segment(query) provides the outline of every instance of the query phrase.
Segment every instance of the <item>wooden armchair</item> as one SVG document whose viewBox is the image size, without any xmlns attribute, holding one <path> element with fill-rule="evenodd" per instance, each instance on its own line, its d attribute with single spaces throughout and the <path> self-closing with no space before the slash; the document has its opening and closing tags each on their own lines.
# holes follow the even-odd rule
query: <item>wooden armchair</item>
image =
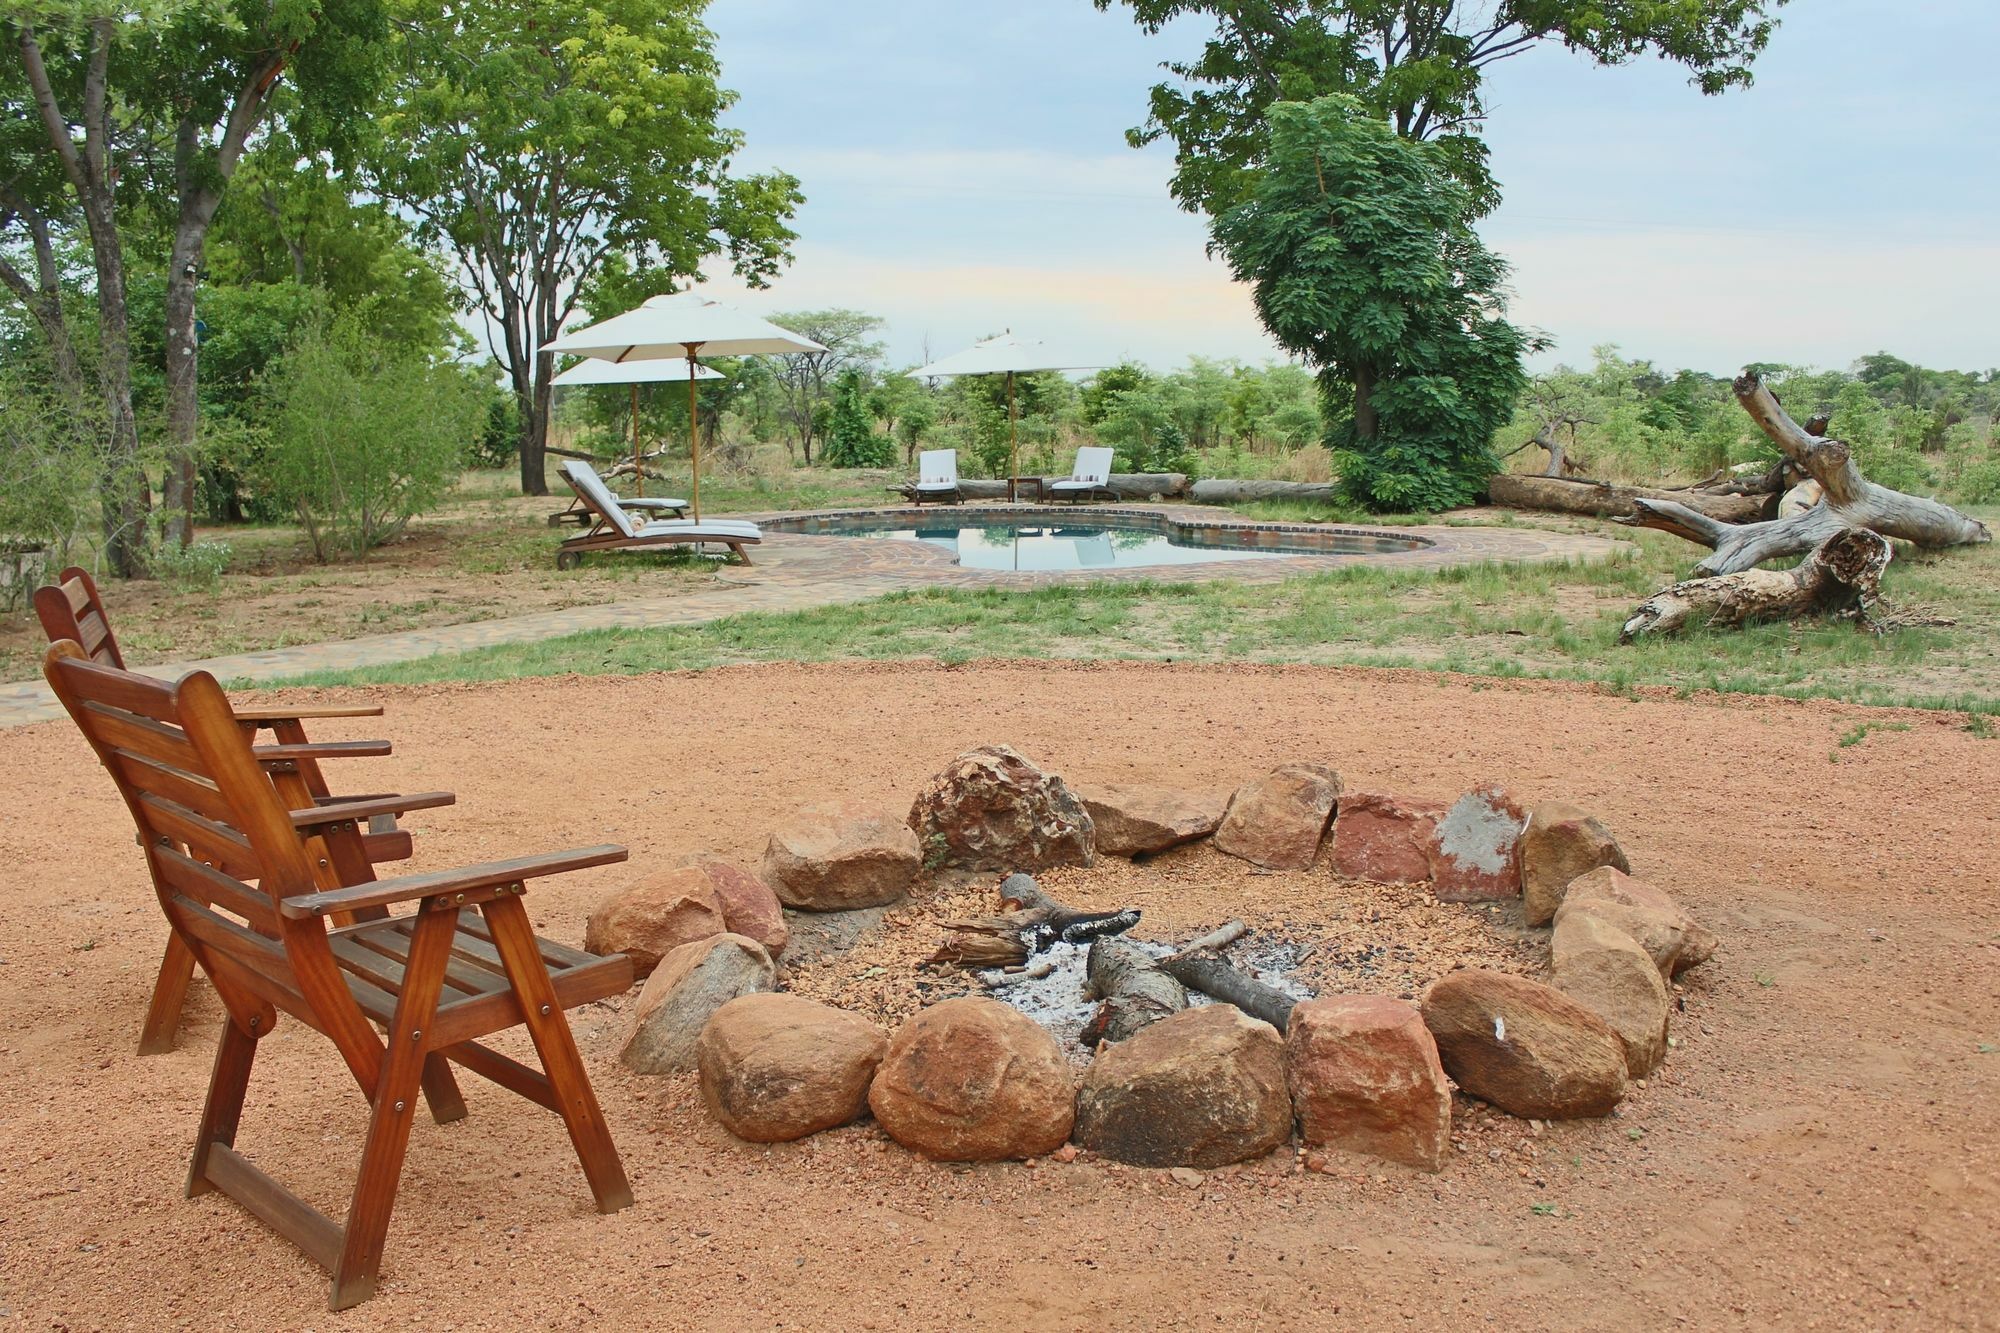
<svg viewBox="0 0 2000 1333">
<path fill-rule="evenodd" d="M 363 742 L 313 747 L 302 724 L 309 720 L 381 716 L 384 708 L 378 705 L 236 707 L 233 712 L 240 726 L 252 735 L 268 729 L 277 744 L 258 750 L 286 800 L 297 805 L 333 802 L 319 760 L 388 754 L 386 742 Z M 93 662 L 123 670 L 125 663 L 93 576 L 74 565 L 61 571 L 57 583 L 37 589 L 32 601 L 49 642 L 75 641 Z M 196 960 L 175 936 L 170 935 L 141 1033 L 139 1053 L 156 1054 L 172 1050 Z M 370 819 L 361 839 L 362 852 L 369 864 L 404 859 L 413 854 L 410 835 L 397 829 L 394 814 L 385 812 Z"/>
<path fill-rule="evenodd" d="M 171 684 L 91 662 L 78 642 L 53 644 L 45 660 L 45 676 L 114 779 L 134 818 L 157 896 L 177 940 L 206 971 L 228 1011 L 185 1189 L 190 1196 L 218 1188 L 332 1272 L 330 1308 L 347 1308 L 373 1294 L 419 1092 L 441 1123 L 466 1114 L 448 1061 L 481 1075 L 561 1115 L 601 1212 L 629 1205 L 631 1191 L 564 1016 L 567 1009 L 625 991 L 633 980 L 627 956 L 597 957 L 534 936 L 521 897 L 530 878 L 625 860 L 625 848 L 609 845 L 375 881 L 358 833 L 371 816 L 450 804 L 449 793 L 301 804 L 285 795 L 268 751 L 259 755 L 214 677 L 199 671 Z M 372 1109 L 357 1182 L 344 1222 L 335 1223 L 233 1148 L 254 1054 L 283 1011 L 331 1039 Z M 480 1043 L 480 1037 L 525 1025 L 543 1068 L 535 1070 Z"/>
</svg>

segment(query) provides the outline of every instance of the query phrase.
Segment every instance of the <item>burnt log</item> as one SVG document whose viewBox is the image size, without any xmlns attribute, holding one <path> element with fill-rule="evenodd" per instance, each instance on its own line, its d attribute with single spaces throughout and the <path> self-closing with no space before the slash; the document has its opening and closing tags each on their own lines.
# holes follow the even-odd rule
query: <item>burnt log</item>
<svg viewBox="0 0 2000 1333">
<path fill-rule="evenodd" d="M 1619 643 L 1671 634 L 1695 624 L 1727 629 L 1761 621 L 1852 616 L 1866 623 L 1879 598 L 1881 578 L 1894 552 L 1889 540 L 1872 531 L 1849 527 L 1815 547 L 1796 568 L 1781 571 L 1753 569 L 1678 582 L 1638 605 L 1621 630 Z"/>
<path fill-rule="evenodd" d="M 1048 897 L 1031 876 L 1017 873 L 1007 876 L 1000 887 L 1001 913 L 992 916 L 948 920 L 941 923 L 948 933 L 928 964 L 954 963 L 972 969 L 1002 969 L 1024 965 L 1030 956 L 1056 943 L 1083 943 L 1124 932 L 1138 924 L 1142 914 L 1135 908 L 1095 911 L 1075 908 Z"/>
<path fill-rule="evenodd" d="M 1285 1033 L 1296 998 L 1254 979 L 1224 960 L 1219 950 L 1246 932 L 1239 922 L 1230 925 L 1157 962 L 1159 969 L 1186 987 L 1219 1002 L 1231 1004 L 1250 1016 L 1271 1024 L 1281 1034 Z"/>
<path fill-rule="evenodd" d="M 1116 937 L 1097 939 L 1090 947 L 1086 962 L 1086 994 L 1101 1001 L 1098 1009 L 1079 1035 L 1087 1047 L 1102 1041 L 1121 1042 L 1148 1025 L 1186 1009 L 1187 994 L 1181 983 L 1161 969 L 1155 958 L 1136 942 Z"/>
<path fill-rule="evenodd" d="M 1931 549 L 1988 542 L 1992 537 L 1985 525 L 1940 502 L 1890 489 L 1865 480 L 1846 443 L 1819 435 L 1793 421 L 1758 375 L 1745 373 L 1732 385 L 1739 403 L 1792 464 L 1822 487 L 1821 501 L 1803 513 L 1756 522 L 1733 524 L 1673 497 L 1635 497 L 1630 515 L 1612 519 L 1625 525 L 1668 532 L 1712 549 L 1713 554 L 1695 566 L 1702 575 L 1726 575 L 1747 571 L 1768 560 L 1806 553 L 1856 527 Z"/>
</svg>

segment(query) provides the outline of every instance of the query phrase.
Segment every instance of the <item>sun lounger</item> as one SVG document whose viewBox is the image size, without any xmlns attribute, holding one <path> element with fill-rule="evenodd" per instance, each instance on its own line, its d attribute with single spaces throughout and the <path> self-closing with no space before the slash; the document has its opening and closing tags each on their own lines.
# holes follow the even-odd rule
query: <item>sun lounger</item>
<svg viewBox="0 0 2000 1333">
<path fill-rule="evenodd" d="M 639 523 L 587 463 L 567 459 L 557 471 L 595 518 L 588 532 L 563 542 L 557 552 L 557 568 L 574 568 L 586 553 L 598 551 L 659 549 L 674 545 L 714 543 L 726 546 L 745 563 L 749 563 L 745 547 L 761 543 L 761 531 L 753 522 L 725 519 L 658 519 Z"/>
<path fill-rule="evenodd" d="M 964 498 L 959 482 L 956 449 L 922 451 L 919 456 L 919 475 L 916 481 L 899 487 L 898 491 L 914 503 L 962 503 Z"/>
<path fill-rule="evenodd" d="M 1113 455 L 1113 449 L 1101 447 L 1079 448 L 1072 475 L 1066 479 L 1051 480 L 1045 483 L 1045 491 L 1051 499 L 1078 502 L 1094 500 L 1100 495 L 1114 500 L 1117 494 L 1108 487 Z"/>
<path fill-rule="evenodd" d="M 647 518 L 661 516 L 684 517 L 688 506 L 688 500 L 675 497 L 618 497 L 619 503 L 628 513 Z M 573 495 L 570 505 L 562 511 L 549 516 L 549 527 L 572 525 L 588 528 L 594 523 L 593 513 L 578 496 Z"/>
</svg>

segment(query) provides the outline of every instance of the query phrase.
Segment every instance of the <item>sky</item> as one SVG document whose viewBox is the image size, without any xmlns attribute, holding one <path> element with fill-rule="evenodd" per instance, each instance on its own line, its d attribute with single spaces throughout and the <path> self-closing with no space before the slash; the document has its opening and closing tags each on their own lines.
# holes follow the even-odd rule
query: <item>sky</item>
<svg viewBox="0 0 2000 1333">
<path fill-rule="evenodd" d="M 1838 367 L 1879 349 L 1928 365 L 1980 370 L 2000 364 L 2000 171 L 1993 142 L 2000 119 L 2000 4 L 1993 0 L 1794 0 L 1747 90 L 1704 98 L 1681 67 L 1650 59 L 1607 70 L 1558 49 L 1539 49 L 1489 71 L 1487 137 L 1505 202 L 1480 228 L 1512 267 L 1512 317 L 1555 340 L 1536 365 L 1588 364 L 1594 346 L 1615 342 L 1626 355 L 1725 375 L 1751 360 Z M 889 360 L 911 365 L 1004 329 L 1043 340 L 1074 365 L 1136 360 L 1167 369 L 1192 355 L 1257 362 L 1279 355 L 1259 326 L 1246 289 L 1205 253 L 1206 225 L 1170 199 L 1171 145 L 1126 146 L 1162 60 L 1195 50 L 1206 30 L 1187 21 L 1157 37 L 1082 0 L 718 0 L 709 11 L 726 85 L 741 96 L 727 120 L 748 139 L 738 169 L 792 171 L 805 191 L 794 261 L 768 291 L 751 292 L 722 273 L 707 289 L 759 313 L 843 306 L 882 315 Z"/>
</svg>

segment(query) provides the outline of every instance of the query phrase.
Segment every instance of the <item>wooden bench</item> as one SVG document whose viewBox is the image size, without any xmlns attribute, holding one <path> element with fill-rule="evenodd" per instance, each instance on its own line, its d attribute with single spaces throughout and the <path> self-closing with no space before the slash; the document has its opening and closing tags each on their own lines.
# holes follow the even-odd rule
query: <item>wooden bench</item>
<svg viewBox="0 0 2000 1333">
<path fill-rule="evenodd" d="M 120 789 L 134 819 L 160 905 L 178 939 L 211 978 L 227 1012 L 186 1185 L 190 1197 L 218 1188 L 331 1272 L 330 1308 L 347 1308 L 373 1294 L 419 1093 L 441 1123 L 466 1114 L 448 1061 L 484 1077 L 561 1116 L 601 1212 L 627 1207 L 631 1191 L 563 1011 L 625 991 L 633 981 L 627 956 L 599 957 L 534 936 L 522 898 L 529 879 L 625 860 L 625 848 L 607 845 L 375 881 L 359 837 L 363 822 L 374 815 L 450 804 L 448 792 L 297 805 L 286 797 L 214 677 L 199 671 L 171 684 L 92 662 L 78 642 L 64 640 L 48 650 L 44 674 Z M 283 1012 L 330 1038 L 371 1108 L 358 1178 L 345 1219 L 338 1224 L 252 1163 L 234 1147 L 254 1055 Z M 539 1057 L 539 1071 L 500 1053 L 478 1039 L 523 1025 Z"/>
<path fill-rule="evenodd" d="M 329 747 L 312 747 L 302 724 L 309 720 L 381 716 L 382 705 L 235 707 L 237 722 L 252 735 L 268 729 L 277 745 L 258 750 L 285 798 L 299 805 L 334 801 L 320 765 L 322 759 L 388 754 L 387 742 L 359 742 Z M 62 570 L 56 583 L 37 589 L 32 601 L 49 642 L 75 641 L 92 661 L 122 670 L 127 667 L 93 577 L 84 569 L 72 566 Z M 195 965 L 194 956 L 170 933 L 141 1032 L 139 1053 L 158 1054 L 172 1050 Z M 409 833 L 397 829 L 393 812 L 374 816 L 360 841 L 369 864 L 406 859 L 414 852 Z"/>
</svg>

